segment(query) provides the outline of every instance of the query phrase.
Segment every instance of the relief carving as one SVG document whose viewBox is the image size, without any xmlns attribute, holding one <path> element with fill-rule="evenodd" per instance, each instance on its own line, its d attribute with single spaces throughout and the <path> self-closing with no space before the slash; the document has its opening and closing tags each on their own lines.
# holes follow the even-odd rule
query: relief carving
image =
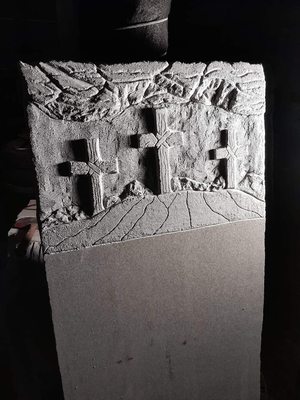
<svg viewBox="0 0 300 400">
<path fill-rule="evenodd" d="M 102 179 L 103 174 L 118 174 L 118 160 L 108 161 L 103 160 L 101 156 L 99 142 L 99 138 L 95 139 L 91 139 L 86 142 L 87 158 L 87 162 L 77 161 L 69 161 L 70 173 L 73 175 L 88 175 L 91 180 L 92 194 L 93 214 L 96 214 L 104 210 L 103 199 L 104 191 Z"/>
<path fill-rule="evenodd" d="M 183 144 L 183 137 L 181 132 L 171 130 L 168 126 L 168 118 L 167 109 L 153 109 L 155 120 L 155 127 L 156 131 L 155 134 L 151 133 L 139 135 L 138 139 L 140 148 L 156 148 L 157 173 L 158 181 L 158 194 L 169 193 L 172 191 L 171 186 L 171 177 L 169 153 L 170 149 L 174 146 L 179 146 Z"/>
<path fill-rule="evenodd" d="M 42 236 L 45 253 L 52 253 L 107 243 L 247 219 L 264 217 L 264 134 L 265 84 L 262 66 L 243 63 L 228 64 L 223 62 L 185 64 L 160 62 L 107 65 L 53 61 L 34 65 L 22 64 L 22 70 L 27 83 L 29 98 L 28 114 L 32 145 L 39 187 Z M 77 141 L 85 143 L 84 155 L 80 158 L 72 152 L 69 144 Z M 89 189 L 74 194 L 80 176 L 90 182 Z M 68 166 L 68 173 L 61 173 L 61 165 Z M 85 207 L 86 200 L 90 200 L 92 211 Z"/>
</svg>

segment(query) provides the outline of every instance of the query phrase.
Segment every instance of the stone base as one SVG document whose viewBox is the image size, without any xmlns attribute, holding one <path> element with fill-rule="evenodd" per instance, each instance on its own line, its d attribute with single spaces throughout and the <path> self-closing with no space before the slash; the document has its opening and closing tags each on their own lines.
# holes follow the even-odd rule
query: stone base
<svg viewBox="0 0 300 400">
<path fill-rule="evenodd" d="M 112 244 L 97 246 L 87 249 L 50 255 L 46 257 L 46 267 L 60 367 L 66 400 L 230 400 L 258 400 L 260 384 L 260 345 L 263 302 L 264 262 L 264 220 L 236 222 L 212 227 Z"/>
</svg>

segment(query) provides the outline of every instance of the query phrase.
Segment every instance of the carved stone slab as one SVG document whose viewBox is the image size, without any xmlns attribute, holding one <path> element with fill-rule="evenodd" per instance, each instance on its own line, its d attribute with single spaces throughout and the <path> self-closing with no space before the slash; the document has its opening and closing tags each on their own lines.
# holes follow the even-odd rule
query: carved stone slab
<svg viewBox="0 0 300 400">
<path fill-rule="evenodd" d="M 53 253 L 108 243 L 248 219 L 264 218 L 264 134 L 265 84 L 262 66 L 243 63 L 229 64 L 221 62 L 188 64 L 160 62 L 144 62 L 121 65 L 101 65 L 54 61 L 35 65 L 22 64 L 22 70 L 27 83 L 29 98 L 28 115 L 39 190 L 40 215 L 45 253 Z"/>
</svg>

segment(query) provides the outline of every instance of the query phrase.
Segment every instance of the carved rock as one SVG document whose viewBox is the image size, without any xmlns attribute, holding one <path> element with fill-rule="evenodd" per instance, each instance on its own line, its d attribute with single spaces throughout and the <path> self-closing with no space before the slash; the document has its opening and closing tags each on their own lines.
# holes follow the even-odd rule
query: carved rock
<svg viewBox="0 0 300 400">
<path fill-rule="evenodd" d="M 189 64 L 160 62 L 143 62 L 130 64 L 98 65 L 83 63 L 53 61 L 34 65 L 22 64 L 22 70 L 27 83 L 29 98 L 28 115 L 39 190 L 43 243 L 46 254 L 72 250 L 84 247 L 247 219 L 264 218 L 264 134 L 265 84 L 262 66 L 243 63 L 231 64 L 216 62 L 207 65 L 200 63 Z"/>
</svg>

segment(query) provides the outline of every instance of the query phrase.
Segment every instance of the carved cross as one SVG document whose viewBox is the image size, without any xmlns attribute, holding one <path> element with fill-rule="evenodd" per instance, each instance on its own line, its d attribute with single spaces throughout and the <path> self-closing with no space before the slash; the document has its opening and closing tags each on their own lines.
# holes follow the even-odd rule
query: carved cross
<svg viewBox="0 0 300 400">
<path fill-rule="evenodd" d="M 93 214 L 95 214 L 103 210 L 104 210 L 103 201 L 103 187 L 102 178 L 103 174 L 113 174 L 118 173 L 118 163 L 117 159 L 110 161 L 106 161 L 102 160 L 100 151 L 99 142 L 99 138 L 95 139 L 91 139 L 86 141 L 87 147 L 87 162 L 76 161 L 72 161 L 68 162 L 70 167 L 70 171 L 72 175 L 89 175 L 90 177 L 92 186 Z"/>
<path fill-rule="evenodd" d="M 154 109 L 155 125 L 155 134 L 151 133 L 139 135 L 139 148 L 155 148 L 156 150 L 157 167 L 158 171 L 158 190 L 160 194 L 172 192 L 171 185 L 171 177 L 169 153 L 170 148 L 176 145 L 181 145 L 183 142 L 182 132 L 174 131 L 168 128 L 167 115 L 167 109 Z"/>
<path fill-rule="evenodd" d="M 227 174 L 226 181 L 226 188 L 231 189 L 236 188 L 237 184 L 237 166 L 236 164 L 239 157 L 238 153 L 240 148 L 236 142 L 236 136 L 234 131 L 225 131 L 227 136 L 226 139 L 226 143 L 225 147 L 218 148 L 213 150 L 213 157 L 211 158 L 218 160 L 225 159 L 227 160 L 226 173 Z"/>
</svg>

